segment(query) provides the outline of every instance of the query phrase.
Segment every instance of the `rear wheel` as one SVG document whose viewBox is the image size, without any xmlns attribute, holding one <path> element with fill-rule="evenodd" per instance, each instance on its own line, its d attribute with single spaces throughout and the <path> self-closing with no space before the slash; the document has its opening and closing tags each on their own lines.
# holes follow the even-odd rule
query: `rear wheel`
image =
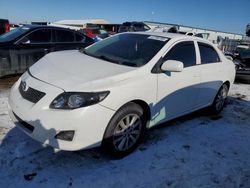
<svg viewBox="0 0 250 188">
<path fill-rule="evenodd" d="M 120 158 L 125 156 L 133 151 L 138 145 L 140 141 L 142 135 L 145 129 L 146 121 L 146 119 L 143 113 L 143 109 L 138 105 L 134 103 L 129 103 L 123 107 L 114 115 L 109 124 L 105 132 L 103 143 L 105 150 L 108 150 L 111 155 L 117 158 Z"/>
<path fill-rule="evenodd" d="M 222 111 L 226 101 L 229 89 L 227 85 L 225 84 L 223 84 L 219 90 L 217 94 L 211 107 L 211 109 L 214 114 L 218 114 Z"/>
</svg>

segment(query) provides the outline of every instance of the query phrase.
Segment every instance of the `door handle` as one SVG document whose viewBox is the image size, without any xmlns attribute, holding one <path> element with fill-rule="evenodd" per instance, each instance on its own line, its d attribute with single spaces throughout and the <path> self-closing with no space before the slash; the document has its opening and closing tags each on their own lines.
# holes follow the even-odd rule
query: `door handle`
<svg viewBox="0 0 250 188">
<path fill-rule="evenodd" d="M 44 49 L 44 52 L 48 52 L 50 50 L 48 49 Z"/>
</svg>

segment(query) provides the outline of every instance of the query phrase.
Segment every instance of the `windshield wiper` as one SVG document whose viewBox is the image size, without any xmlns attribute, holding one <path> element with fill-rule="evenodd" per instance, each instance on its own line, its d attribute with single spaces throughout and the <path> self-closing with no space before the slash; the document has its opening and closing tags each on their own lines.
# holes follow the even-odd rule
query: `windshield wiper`
<svg viewBox="0 0 250 188">
<path fill-rule="evenodd" d="M 114 63 L 127 66 L 134 67 L 138 67 L 138 65 L 134 63 L 127 61 L 123 61 L 115 60 L 103 55 L 99 56 L 100 59 L 108 61 Z"/>
<path fill-rule="evenodd" d="M 123 61 L 119 64 L 133 67 L 138 67 L 138 65 L 134 63 L 126 61 Z"/>
<path fill-rule="evenodd" d="M 84 55 L 94 56 L 86 52 L 85 48 L 81 48 L 80 47 L 79 52 L 86 54 Z"/>
<path fill-rule="evenodd" d="M 99 58 L 103 60 L 108 61 L 114 63 L 120 64 L 118 60 L 115 60 L 103 55 L 99 55 L 101 56 L 96 56 Z"/>
<path fill-rule="evenodd" d="M 87 51 L 83 48 L 82 48 L 78 50 L 80 51 L 78 52 L 84 53 L 84 54 L 92 57 L 99 58 L 99 56 L 96 56 L 92 54 L 85 52 Z"/>
<path fill-rule="evenodd" d="M 98 56 L 87 53 L 85 49 L 80 49 L 79 51 L 82 53 L 86 54 L 86 55 L 94 57 L 100 59 L 110 62 L 118 64 L 123 65 L 134 67 L 138 67 L 137 64 L 132 63 L 127 61 L 121 61 L 110 58 L 104 55 L 102 55 Z"/>
<path fill-rule="evenodd" d="M 85 49 L 82 49 L 78 50 L 82 53 L 84 53 L 86 55 L 101 59 L 107 61 L 115 63 L 120 63 L 117 61 L 112 59 L 107 57 L 108 56 L 101 55 L 99 56 L 87 53 Z"/>
</svg>

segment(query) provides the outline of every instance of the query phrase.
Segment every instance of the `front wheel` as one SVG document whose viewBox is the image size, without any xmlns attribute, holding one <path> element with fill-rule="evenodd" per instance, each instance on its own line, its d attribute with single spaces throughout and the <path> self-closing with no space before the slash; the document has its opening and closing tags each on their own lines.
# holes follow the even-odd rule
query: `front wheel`
<svg viewBox="0 0 250 188">
<path fill-rule="evenodd" d="M 227 85 L 225 84 L 223 84 L 219 90 L 215 98 L 211 107 L 211 109 L 214 114 L 218 114 L 222 111 L 226 101 L 229 89 Z"/>
<path fill-rule="evenodd" d="M 145 129 L 146 121 L 146 119 L 143 113 L 143 109 L 138 105 L 134 103 L 129 103 L 123 107 L 114 115 L 109 124 L 105 132 L 103 143 L 104 149 L 108 151 L 111 155 L 117 158 L 120 158 L 125 156 L 132 152 L 137 146 L 139 143 L 142 135 Z"/>
</svg>

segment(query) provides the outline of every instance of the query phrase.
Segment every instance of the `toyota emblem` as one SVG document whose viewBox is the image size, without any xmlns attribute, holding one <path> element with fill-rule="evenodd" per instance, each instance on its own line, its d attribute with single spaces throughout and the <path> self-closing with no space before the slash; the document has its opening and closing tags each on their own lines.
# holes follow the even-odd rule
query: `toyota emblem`
<svg viewBox="0 0 250 188">
<path fill-rule="evenodd" d="M 27 88 L 26 83 L 24 80 L 22 83 L 21 81 L 21 89 L 24 91 L 26 91 L 26 86 Z"/>
</svg>

